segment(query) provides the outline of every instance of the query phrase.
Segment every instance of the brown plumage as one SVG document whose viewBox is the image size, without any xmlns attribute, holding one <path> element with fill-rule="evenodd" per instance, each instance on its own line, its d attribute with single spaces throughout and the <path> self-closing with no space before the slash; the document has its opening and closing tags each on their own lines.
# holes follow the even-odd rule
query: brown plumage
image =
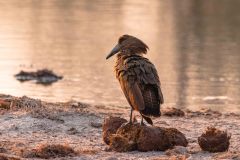
<svg viewBox="0 0 240 160">
<path fill-rule="evenodd" d="M 160 83 L 156 68 L 154 66 L 148 59 L 141 55 L 147 53 L 148 46 L 140 40 L 135 37 L 128 35 L 124 35 L 119 38 L 118 43 L 107 57 L 107 59 L 117 53 L 118 53 L 117 58 L 115 69 L 116 77 L 119 81 L 122 89 L 125 95 L 127 100 L 132 108 L 130 118 L 130 122 L 132 122 L 132 110 L 138 111 L 147 122 L 152 125 L 153 124 L 151 118 L 148 117 L 153 116 L 158 117 L 161 115 L 160 110 L 160 106 L 164 101 L 162 91 L 161 93 Z"/>
</svg>

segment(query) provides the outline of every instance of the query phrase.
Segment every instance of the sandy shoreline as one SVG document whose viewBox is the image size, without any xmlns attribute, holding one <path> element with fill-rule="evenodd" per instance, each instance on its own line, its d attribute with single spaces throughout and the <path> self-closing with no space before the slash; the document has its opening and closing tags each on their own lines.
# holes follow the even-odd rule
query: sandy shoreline
<svg viewBox="0 0 240 160">
<path fill-rule="evenodd" d="M 218 112 L 208 111 L 195 112 L 189 111 L 184 111 L 186 116 L 180 117 L 174 116 L 170 117 L 164 115 L 154 120 L 155 126 L 168 127 L 175 127 L 186 135 L 189 143 L 187 148 L 181 147 L 163 152 L 137 152 L 119 153 L 107 150 L 108 146 L 102 141 L 102 130 L 101 125 L 105 117 L 112 116 L 120 116 L 124 118 L 128 118 L 129 108 L 123 107 L 115 107 L 92 105 L 84 104 L 80 102 L 54 103 L 49 103 L 25 97 L 15 97 L 4 95 L 0 95 L 0 102 L 1 106 L 0 111 L 0 157 L 8 157 L 24 159 L 23 157 L 30 157 L 28 153 L 42 145 L 51 144 L 59 144 L 71 147 L 76 153 L 74 156 L 55 159 L 107 159 L 111 160 L 122 159 L 194 159 L 240 159 L 240 130 L 240 115 L 229 113 L 222 114 Z M 217 153 L 211 153 L 202 151 L 197 143 L 197 139 L 209 125 L 223 130 L 227 130 L 231 135 L 229 152 Z M 162 109 L 163 114 L 166 109 L 166 107 Z M 25 158 L 29 160 L 34 158 Z"/>
</svg>

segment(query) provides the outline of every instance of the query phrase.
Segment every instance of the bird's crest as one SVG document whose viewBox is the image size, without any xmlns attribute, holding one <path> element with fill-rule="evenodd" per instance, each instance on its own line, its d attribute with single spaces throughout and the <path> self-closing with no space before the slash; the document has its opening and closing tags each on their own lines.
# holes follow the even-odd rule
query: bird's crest
<svg viewBox="0 0 240 160">
<path fill-rule="evenodd" d="M 150 48 L 144 43 L 144 42 L 137 38 L 133 36 L 128 35 L 124 35 L 119 38 L 118 43 L 120 46 L 120 50 L 123 52 L 127 52 L 131 54 L 146 54 L 148 49 Z"/>
</svg>

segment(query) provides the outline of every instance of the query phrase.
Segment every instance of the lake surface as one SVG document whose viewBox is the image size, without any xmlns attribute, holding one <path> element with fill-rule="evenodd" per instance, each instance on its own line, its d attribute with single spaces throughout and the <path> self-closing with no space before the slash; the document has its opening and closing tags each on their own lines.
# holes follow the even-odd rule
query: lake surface
<svg viewBox="0 0 240 160">
<path fill-rule="evenodd" d="M 94 104 L 106 104 L 116 106 L 127 106 L 127 103 L 113 72 L 114 58 L 105 61 L 105 57 L 116 43 L 119 36 L 123 34 L 129 34 L 139 37 L 150 47 L 147 57 L 154 63 L 158 70 L 165 99 L 165 106 L 173 106 L 197 110 L 203 108 L 210 108 L 221 111 L 240 112 L 240 15 L 240 0 L 153 0 L 149 1 L 143 0 L 67 0 L 42 0 L 38 1 L 32 0 L 0 0 L 0 92 L 17 96 L 25 95 L 49 101 L 61 101 L 76 100 Z M 64 79 L 50 86 L 38 85 L 32 82 L 20 83 L 12 76 L 22 70 L 34 70 L 48 68 L 59 74 L 64 76 Z"/>
</svg>

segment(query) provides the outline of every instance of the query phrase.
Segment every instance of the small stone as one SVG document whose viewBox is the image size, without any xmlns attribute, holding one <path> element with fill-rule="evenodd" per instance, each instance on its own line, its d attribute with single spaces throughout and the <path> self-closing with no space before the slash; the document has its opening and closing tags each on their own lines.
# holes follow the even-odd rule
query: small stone
<svg viewBox="0 0 240 160">
<path fill-rule="evenodd" d="M 102 126 L 102 124 L 97 122 L 91 122 L 90 125 L 95 128 L 101 128 Z"/>
<path fill-rule="evenodd" d="M 73 102 L 69 105 L 71 105 L 71 107 L 76 108 L 78 108 L 79 104 L 78 106 L 78 102 Z"/>
<path fill-rule="evenodd" d="M 81 109 L 86 108 L 90 105 L 84 103 L 73 101 L 69 101 L 71 102 L 68 102 L 71 107 L 74 108 L 80 108 Z"/>
<path fill-rule="evenodd" d="M 67 133 L 70 135 L 73 135 L 78 133 L 78 130 L 75 128 L 73 127 L 68 130 L 67 129 Z"/>
</svg>

